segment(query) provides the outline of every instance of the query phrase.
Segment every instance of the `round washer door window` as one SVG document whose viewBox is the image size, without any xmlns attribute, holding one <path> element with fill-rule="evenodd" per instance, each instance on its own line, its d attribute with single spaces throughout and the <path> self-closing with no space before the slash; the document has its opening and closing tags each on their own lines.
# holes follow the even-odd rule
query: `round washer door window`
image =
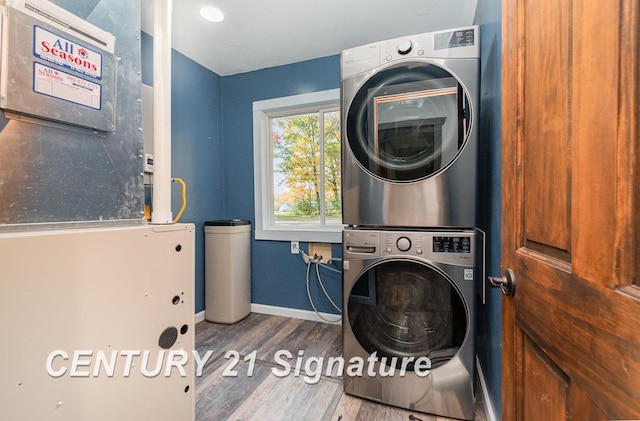
<svg viewBox="0 0 640 421">
<path fill-rule="evenodd" d="M 448 278 L 433 267 L 411 261 L 392 260 L 375 265 L 361 275 L 351 289 L 348 304 L 348 319 L 352 330 L 360 345 L 370 354 L 377 352 L 378 359 L 387 365 L 401 368 L 403 357 L 429 357 L 432 368 L 444 364 L 454 356 L 462 345 L 467 331 L 467 311 L 459 292 Z M 409 363 L 406 368 L 413 372 L 413 363 Z"/>
<path fill-rule="evenodd" d="M 449 165 L 463 148 L 471 126 L 470 119 L 469 98 L 456 78 L 439 66 L 425 63 L 407 63 L 394 66 L 377 73 L 365 82 L 353 98 L 346 117 L 346 135 L 350 149 L 362 167 L 373 175 L 390 181 L 405 182 L 416 181 L 434 175 Z"/>
</svg>

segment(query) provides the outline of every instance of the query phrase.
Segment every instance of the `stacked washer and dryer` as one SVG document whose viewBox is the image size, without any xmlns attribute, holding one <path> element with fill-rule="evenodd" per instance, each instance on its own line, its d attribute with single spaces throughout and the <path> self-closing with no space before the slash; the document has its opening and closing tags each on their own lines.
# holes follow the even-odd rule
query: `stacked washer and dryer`
<svg viewBox="0 0 640 421">
<path fill-rule="evenodd" d="M 344 386 L 347 393 L 407 409 L 461 419 L 473 419 L 475 411 L 475 351 L 477 282 L 482 276 L 482 237 L 476 228 L 479 70 L 479 27 L 473 26 L 382 41 L 343 51 L 341 60 L 342 154 L 343 235 L 343 354 L 345 362 L 376 359 L 375 366 L 354 375 L 344 374 Z M 415 361 L 426 356 L 432 367 L 428 373 Z"/>
</svg>

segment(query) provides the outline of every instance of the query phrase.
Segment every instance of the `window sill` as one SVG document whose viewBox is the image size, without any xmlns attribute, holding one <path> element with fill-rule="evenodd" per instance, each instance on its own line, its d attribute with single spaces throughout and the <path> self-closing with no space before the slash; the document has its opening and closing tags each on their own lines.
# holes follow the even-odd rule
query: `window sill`
<svg viewBox="0 0 640 421">
<path fill-rule="evenodd" d="M 319 242 L 340 244 L 342 241 L 342 234 L 343 226 L 341 225 L 334 228 L 318 228 L 298 226 L 294 227 L 280 227 L 268 229 L 264 229 L 256 227 L 255 234 L 255 240 L 287 241 Z"/>
</svg>

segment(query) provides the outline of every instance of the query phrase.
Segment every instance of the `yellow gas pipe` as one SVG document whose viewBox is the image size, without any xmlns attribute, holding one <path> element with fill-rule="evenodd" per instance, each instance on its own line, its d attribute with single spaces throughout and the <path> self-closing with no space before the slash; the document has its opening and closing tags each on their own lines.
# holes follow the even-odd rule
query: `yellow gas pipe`
<svg viewBox="0 0 640 421">
<path fill-rule="evenodd" d="M 173 223 L 177 223 L 182 215 L 186 207 L 187 202 L 186 195 L 186 183 L 180 178 L 175 177 L 171 179 L 172 182 L 176 182 L 180 184 L 182 188 L 181 199 L 182 197 L 182 204 L 177 214 L 173 220 Z"/>
</svg>

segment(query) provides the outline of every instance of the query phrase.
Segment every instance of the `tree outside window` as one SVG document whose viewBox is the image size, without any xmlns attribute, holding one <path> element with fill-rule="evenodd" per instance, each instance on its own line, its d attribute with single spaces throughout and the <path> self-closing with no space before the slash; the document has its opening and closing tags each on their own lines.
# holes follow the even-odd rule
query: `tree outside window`
<svg viewBox="0 0 640 421">
<path fill-rule="evenodd" d="M 275 225 L 315 225 L 320 226 L 341 224 L 340 149 L 340 111 L 334 108 L 302 113 L 292 113 L 288 115 L 270 118 L 271 138 L 273 149 L 273 216 Z"/>
</svg>

